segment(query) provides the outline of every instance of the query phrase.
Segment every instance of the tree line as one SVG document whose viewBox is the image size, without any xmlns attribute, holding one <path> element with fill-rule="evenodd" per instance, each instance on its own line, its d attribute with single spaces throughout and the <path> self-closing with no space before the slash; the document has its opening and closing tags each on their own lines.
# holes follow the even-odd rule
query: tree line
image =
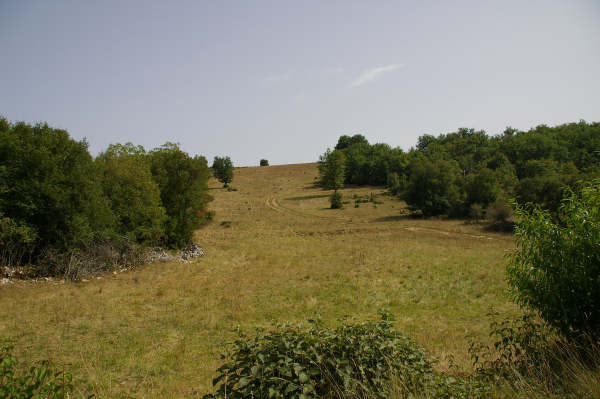
<svg viewBox="0 0 600 399">
<path fill-rule="evenodd" d="M 333 151 L 329 150 L 319 159 L 319 171 L 324 187 L 332 189 L 342 187 L 332 183 L 331 170 L 342 170 L 343 184 L 368 185 L 385 185 L 395 194 L 401 193 L 408 205 L 426 216 L 447 215 L 458 217 L 469 215 L 478 210 L 484 210 L 496 203 L 505 203 L 514 197 L 520 205 L 533 202 L 555 214 L 563 197 L 562 187 L 571 186 L 578 180 L 588 181 L 600 175 L 600 122 L 588 123 L 582 120 L 578 123 L 572 123 L 551 127 L 541 125 L 524 132 L 509 127 L 501 135 L 489 136 L 482 130 L 461 128 L 454 132 L 437 136 L 429 135 L 420 136 L 416 146 L 407 151 L 380 143 L 371 145 L 363 135 L 341 136 Z"/>
<path fill-rule="evenodd" d="M 190 245 L 195 230 L 212 215 L 205 207 L 213 198 L 208 194 L 207 183 L 212 174 L 203 156 L 192 157 L 180 149 L 178 144 L 168 143 L 151 151 L 130 143 L 111 145 L 94 159 L 89 153 L 87 141 L 74 141 L 65 130 L 52 128 L 45 123 L 29 124 L 24 122 L 10 123 L 0 116 L 0 254 L 2 263 L 9 266 L 30 265 L 47 268 L 48 259 L 58 259 L 63 262 L 73 256 L 93 249 L 97 252 L 115 251 L 123 256 L 144 246 L 164 245 L 172 250 Z"/>
</svg>

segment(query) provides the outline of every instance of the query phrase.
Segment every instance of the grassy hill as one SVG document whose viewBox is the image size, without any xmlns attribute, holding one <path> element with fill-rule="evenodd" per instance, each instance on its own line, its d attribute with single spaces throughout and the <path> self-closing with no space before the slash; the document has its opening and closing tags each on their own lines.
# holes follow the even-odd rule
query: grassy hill
<svg viewBox="0 0 600 399">
<path fill-rule="evenodd" d="M 328 192 L 316 187 L 317 164 L 238 168 L 229 191 L 215 180 L 210 180 L 210 193 L 216 198 L 208 207 L 217 212 L 212 222 L 196 233 L 196 242 L 204 248 L 206 256 L 189 263 L 158 263 L 76 283 L 16 281 L 0 286 L 0 338 L 13 340 L 16 355 L 26 363 L 49 357 L 59 363 L 70 363 L 76 385 L 85 393 L 96 392 L 106 397 L 133 396 L 155 398 L 200 396 L 211 391 L 211 381 L 219 364 L 219 342 L 233 336 L 230 331 L 236 324 L 248 327 L 280 321 L 304 321 L 318 310 L 330 324 L 347 315 L 363 320 L 376 318 L 381 307 L 391 308 L 398 321 L 395 327 L 423 345 L 442 360 L 451 353 L 458 365 L 469 370 L 468 335 L 486 340 L 489 324 L 485 316 L 490 306 L 503 313 L 512 313 L 516 308 L 505 295 L 504 253 L 515 249 L 512 235 L 484 232 L 479 226 L 453 220 L 411 218 L 404 203 L 373 186 L 342 189 L 346 204 L 342 210 L 329 210 Z M 357 199 L 368 200 L 372 194 L 377 203 L 366 202 L 355 205 Z"/>
</svg>

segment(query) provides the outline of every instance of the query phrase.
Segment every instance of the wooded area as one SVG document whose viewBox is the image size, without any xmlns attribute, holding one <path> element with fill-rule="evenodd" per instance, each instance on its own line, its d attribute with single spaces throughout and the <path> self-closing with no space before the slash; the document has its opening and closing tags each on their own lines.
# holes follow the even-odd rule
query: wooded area
<svg viewBox="0 0 600 399">
<path fill-rule="evenodd" d="M 179 149 L 178 144 L 168 143 L 150 152 L 130 143 L 112 145 L 95 159 L 89 154 L 87 142 L 73 140 L 65 130 L 52 128 L 46 124 L 9 123 L 6 119 L 0 118 L 0 252 L 2 264 L 8 266 L 35 265 L 29 273 L 47 275 L 67 274 L 69 260 L 86 254 L 91 257 L 95 268 L 106 269 L 114 264 L 135 262 L 138 251 L 145 246 L 164 245 L 170 248 L 181 248 L 191 244 L 193 234 L 210 213 L 206 213 L 206 204 L 213 199 L 208 193 L 206 184 L 211 175 L 205 158 L 197 156 L 193 158 Z"/>
<path fill-rule="evenodd" d="M 330 169 L 340 169 L 338 160 L 343 158 L 342 173 L 345 184 L 362 185 L 386 185 L 393 193 L 402 193 L 402 198 L 414 209 L 426 216 L 447 215 L 455 217 L 468 216 L 479 209 L 484 210 L 498 202 L 505 203 L 514 197 L 520 205 L 533 202 L 555 214 L 563 196 L 562 187 L 571 186 L 578 180 L 588 181 L 600 175 L 600 122 L 588 123 L 582 120 L 578 123 L 572 123 L 551 127 L 542 125 L 525 132 L 508 127 L 501 135 L 489 136 L 484 131 L 462 128 L 456 132 L 435 136 L 429 135 L 420 136 L 415 147 L 406 152 L 382 143 L 370 144 L 363 135 L 341 136 L 333 151 L 328 150 L 320 159 L 321 178 L 326 188 L 340 188 L 334 182 Z M 339 151 L 344 157 L 335 156 Z"/>
</svg>

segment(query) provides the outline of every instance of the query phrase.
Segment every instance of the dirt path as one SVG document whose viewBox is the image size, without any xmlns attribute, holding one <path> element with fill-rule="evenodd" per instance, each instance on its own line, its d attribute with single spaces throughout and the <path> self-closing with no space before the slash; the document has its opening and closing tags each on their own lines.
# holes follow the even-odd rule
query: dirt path
<svg viewBox="0 0 600 399">
<path fill-rule="evenodd" d="M 439 230 L 425 228 L 419 227 L 407 227 L 406 230 L 415 231 L 421 231 L 449 236 L 458 237 L 462 237 L 478 239 L 482 239 L 494 241 L 506 242 L 507 240 L 481 235 L 473 235 L 461 233 L 455 233 Z"/>
<path fill-rule="evenodd" d="M 279 212 L 301 217 L 329 221 L 346 224 L 364 224 L 360 222 L 359 223 L 336 218 L 313 215 L 289 209 L 282 206 L 277 203 L 277 199 L 275 197 L 271 198 L 267 198 L 266 205 L 270 208 Z"/>
</svg>

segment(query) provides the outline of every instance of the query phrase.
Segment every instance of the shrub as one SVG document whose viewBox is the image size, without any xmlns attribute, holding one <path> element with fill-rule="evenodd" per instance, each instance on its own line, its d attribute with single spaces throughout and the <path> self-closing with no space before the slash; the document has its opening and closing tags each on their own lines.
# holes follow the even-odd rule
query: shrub
<svg viewBox="0 0 600 399">
<path fill-rule="evenodd" d="M 68 397 L 73 390 L 72 382 L 72 374 L 62 371 L 57 371 L 55 364 L 49 361 L 43 361 L 39 367 L 31 367 L 26 371 L 22 373 L 18 373 L 15 368 L 19 360 L 10 353 L 13 347 L 2 341 L 0 349 L 0 399 L 8 398 L 23 399 L 60 398 Z"/>
<path fill-rule="evenodd" d="M 469 213 L 469 215 L 471 219 L 475 220 L 476 223 L 480 222 L 479 221 L 483 216 L 484 212 L 482 206 L 479 204 L 475 203 L 470 206 Z"/>
<path fill-rule="evenodd" d="M 494 341 L 493 350 L 487 345 L 476 345 L 472 342 L 469 350 L 476 370 L 474 378 L 480 382 L 488 381 L 494 385 L 494 397 L 537 398 L 588 398 L 597 397 L 600 392 L 600 345 L 588 335 L 578 342 L 569 341 L 562 337 L 556 335 L 556 331 L 531 311 L 527 311 L 521 316 L 498 320 L 499 313 L 491 312 L 490 335 Z"/>
<path fill-rule="evenodd" d="M 269 166 L 269 164 L 268 160 L 264 159 L 261 159 L 260 162 L 260 166 Z"/>
<path fill-rule="evenodd" d="M 512 232 L 514 228 L 514 223 L 510 219 L 513 214 L 512 210 L 508 203 L 499 201 L 494 203 L 490 204 L 486 210 L 485 214 L 487 222 L 487 228 L 493 231 Z"/>
<path fill-rule="evenodd" d="M 342 209 L 343 205 L 342 198 L 342 194 L 337 192 L 333 192 L 329 197 L 329 201 L 331 204 L 331 209 Z"/>
<path fill-rule="evenodd" d="M 437 377 L 433 366 L 437 361 L 417 344 L 402 334 L 392 329 L 394 317 L 383 311 L 381 321 L 356 324 L 342 324 L 334 329 L 324 327 L 319 318 L 309 321 L 312 325 L 277 324 L 274 330 L 268 331 L 263 328 L 256 328 L 256 334 L 250 338 L 243 329 L 236 329 L 239 339 L 224 344 L 227 350 L 223 356 L 225 362 L 218 370 L 219 376 L 213 380 L 213 385 L 218 387 L 215 393 L 204 398 L 281 397 L 316 398 L 330 395 L 343 396 L 352 393 L 360 397 L 389 398 L 390 379 L 395 378 L 394 388 L 407 392 L 418 391 Z"/>
<path fill-rule="evenodd" d="M 393 172 L 389 174 L 388 173 L 387 183 L 387 187 L 389 190 L 393 195 L 397 195 L 399 192 L 401 187 L 400 183 L 400 179 L 398 174 L 397 172 Z"/>
<path fill-rule="evenodd" d="M 490 334 L 494 341 L 494 357 L 489 346 L 485 345 L 476 345 L 471 340 L 469 351 L 474 367 L 479 374 L 488 378 L 504 377 L 510 380 L 516 373 L 522 375 L 539 365 L 543 360 L 548 358 L 548 352 L 552 330 L 547 324 L 543 322 L 532 312 L 528 311 L 519 317 L 505 318 L 498 320 L 499 314 L 491 309 L 487 316 L 491 317 Z"/>
<path fill-rule="evenodd" d="M 508 259 L 507 273 L 513 299 L 522 307 L 539 313 L 544 320 L 559 331 L 568 339 L 576 339 L 583 334 L 589 334 L 596 343 L 600 336 L 600 179 L 590 183 L 580 183 L 577 192 L 565 187 L 564 199 L 559 209 L 560 223 L 555 223 L 550 213 L 536 205 L 522 207 L 515 204 L 517 249 Z"/>
</svg>

